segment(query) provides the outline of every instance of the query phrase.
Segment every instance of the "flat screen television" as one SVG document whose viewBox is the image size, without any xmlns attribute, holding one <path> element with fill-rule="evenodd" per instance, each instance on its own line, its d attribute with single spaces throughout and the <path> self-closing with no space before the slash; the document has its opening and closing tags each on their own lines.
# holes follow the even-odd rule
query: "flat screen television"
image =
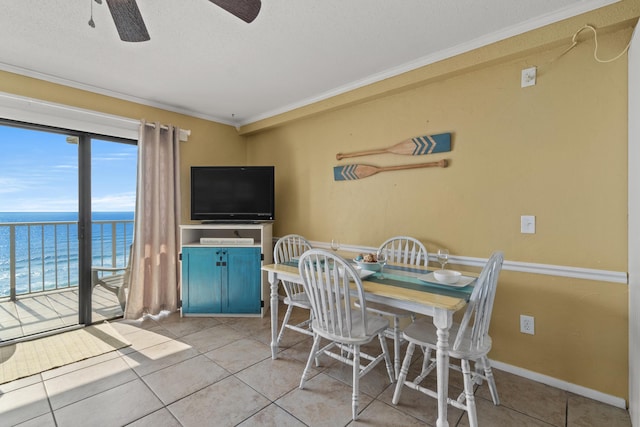
<svg viewBox="0 0 640 427">
<path fill-rule="evenodd" d="M 193 166 L 191 170 L 191 219 L 207 222 L 266 222 L 275 220 L 275 199 L 274 195 L 275 179 L 275 168 L 271 166 Z"/>
</svg>

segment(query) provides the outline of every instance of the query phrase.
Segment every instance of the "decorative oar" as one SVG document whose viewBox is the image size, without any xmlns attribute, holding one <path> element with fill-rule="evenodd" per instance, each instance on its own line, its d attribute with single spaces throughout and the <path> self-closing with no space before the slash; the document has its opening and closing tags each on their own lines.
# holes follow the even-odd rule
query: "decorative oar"
<svg viewBox="0 0 640 427">
<path fill-rule="evenodd" d="M 334 167 L 334 181 L 355 180 L 365 178 L 380 172 L 409 169 L 432 167 L 447 167 L 449 162 L 445 159 L 435 162 L 383 167 L 379 167 L 362 164 L 353 164 Z"/>
<path fill-rule="evenodd" d="M 406 155 L 413 155 L 411 156 L 451 151 L 451 133 L 419 136 L 404 140 L 390 147 L 379 149 L 375 149 L 349 153 L 339 153 L 335 156 L 337 160 L 353 157 L 387 153 Z"/>
</svg>

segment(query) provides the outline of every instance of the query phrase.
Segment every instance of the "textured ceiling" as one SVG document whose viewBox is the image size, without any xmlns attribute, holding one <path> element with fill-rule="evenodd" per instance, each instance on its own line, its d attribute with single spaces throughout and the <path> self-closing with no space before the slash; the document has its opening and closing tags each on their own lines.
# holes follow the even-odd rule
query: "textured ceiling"
<svg viewBox="0 0 640 427">
<path fill-rule="evenodd" d="M 98 4 L 90 0 L 1 0 L 0 5 L 0 69 L 234 125 L 242 125 L 275 115 L 427 64 L 609 4 L 612 0 L 262 0 L 262 9 L 253 23 L 247 24 L 206 0 L 136 0 L 152 39 L 148 42 L 128 43 L 120 41 L 105 2 Z M 96 28 L 88 26 L 92 8 Z"/>
</svg>

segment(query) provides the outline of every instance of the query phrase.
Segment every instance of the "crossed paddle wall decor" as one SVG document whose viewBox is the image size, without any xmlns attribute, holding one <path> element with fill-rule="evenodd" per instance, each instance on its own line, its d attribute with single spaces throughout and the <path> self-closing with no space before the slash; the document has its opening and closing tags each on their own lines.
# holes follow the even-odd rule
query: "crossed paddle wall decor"
<svg viewBox="0 0 640 427">
<path fill-rule="evenodd" d="M 441 134 L 419 136 L 404 140 L 390 147 L 379 149 L 367 150 L 349 153 L 338 153 L 335 158 L 339 160 L 346 158 L 378 154 L 389 153 L 414 156 L 445 152 L 451 151 L 451 133 L 443 133 Z M 355 180 L 368 177 L 377 173 L 386 171 L 410 169 L 430 167 L 448 167 L 448 161 L 445 159 L 439 161 L 415 164 L 381 167 L 363 164 L 352 164 L 334 167 L 334 181 L 340 181 Z"/>
</svg>

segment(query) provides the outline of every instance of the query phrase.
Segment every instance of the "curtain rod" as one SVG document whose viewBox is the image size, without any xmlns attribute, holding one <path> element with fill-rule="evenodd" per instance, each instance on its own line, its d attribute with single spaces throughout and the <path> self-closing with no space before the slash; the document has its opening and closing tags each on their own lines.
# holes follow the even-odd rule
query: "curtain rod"
<svg viewBox="0 0 640 427">
<path fill-rule="evenodd" d="M 187 141 L 191 133 L 191 130 L 185 129 L 180 129 L 180 141 Z M 156 127 L 156 124 L 152 122 L 146 122 L 145 120 L 145 125 L 154 128 Z M 164 130 L 168 130 L 169 128 L 168 126 L 164 125 L 160 125 L 161 129 Z"/>
</svg>

